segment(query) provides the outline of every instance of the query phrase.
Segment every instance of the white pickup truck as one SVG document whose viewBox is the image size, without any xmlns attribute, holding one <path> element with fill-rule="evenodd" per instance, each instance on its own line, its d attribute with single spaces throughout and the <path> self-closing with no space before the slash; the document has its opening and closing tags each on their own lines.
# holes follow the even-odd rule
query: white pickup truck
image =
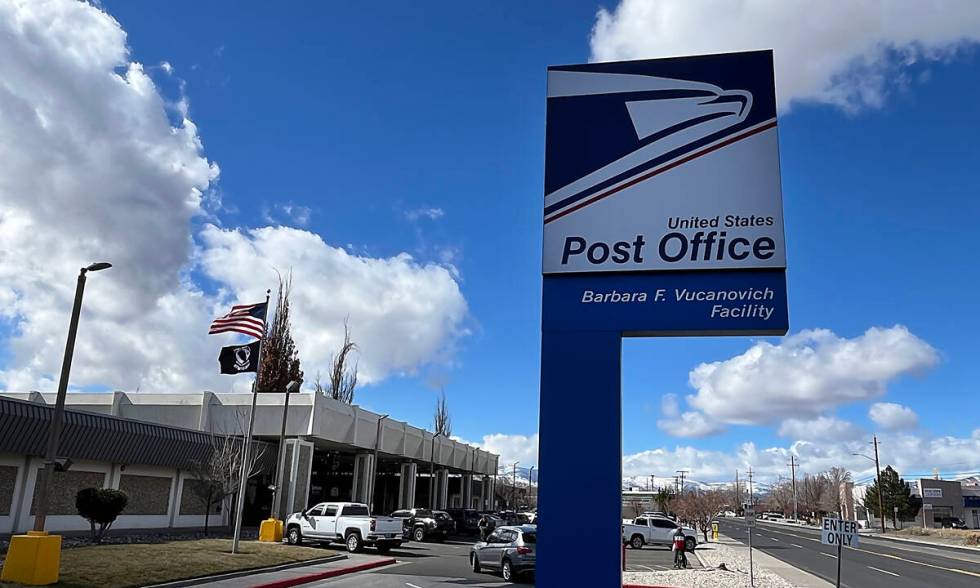
<svg viewBox="0 0 980 588">
<path fill-rule="evenodd" d="M 623 542 L 629 544 L 632 549 L 641 549 L 645 544 L 656 545 L 671 545 L 673 541 L 673 535 L 679 526 L 684 532 L 687 551 L 693 551 L 697 544 L 697 533 L 695 529 L 683 526 L 665 517 L 653 516 L 651 517 L 639 517 L 633 520 L 632 524 L 623 524 Z"/>
<path fill-rule="evenodd" d="M 307 511 L 291 514 L 287 519 L 285 525 L 286 538 L 289 544 L 298 545 L 305 541 L 317 541 L 325 543 L 344 542 L 349 552 L 360 552 L 364 546 L 374 546 L 379 553 L 387 553 L 391 548 L 400 546 L 403 541 L 403 521 L 395 518 L 371 516 L 367 505 L 360 503 L 340 502 L 318 503 Z"/>
</svg>

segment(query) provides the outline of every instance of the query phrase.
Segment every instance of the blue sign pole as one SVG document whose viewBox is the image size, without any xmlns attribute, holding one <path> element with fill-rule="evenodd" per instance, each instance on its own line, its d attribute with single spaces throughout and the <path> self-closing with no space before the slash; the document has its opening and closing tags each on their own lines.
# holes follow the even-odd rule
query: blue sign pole
<svg viewBox="0 0 980 588">
<path fill-rule="evenodd" d="M 542 337 L 541 407 L 539 430 L 539 503 L 546 509 L 537 544 L 536 574 L 539 586 L 572 586 L 605 587 L 620 586 L 621 530 L 621 337 L 619 332 L 605 331 L 543 330 Z"/>
</svg>

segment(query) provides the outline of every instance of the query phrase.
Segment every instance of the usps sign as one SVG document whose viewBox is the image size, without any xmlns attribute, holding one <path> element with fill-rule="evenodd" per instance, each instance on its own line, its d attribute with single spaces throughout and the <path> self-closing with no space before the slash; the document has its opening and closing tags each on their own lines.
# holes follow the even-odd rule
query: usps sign
<svg viewBox="0 0 980 588">
<path fill-rule="evenodd" d="M 780 183 L 772 52 L 764 51 L 698 57 L 549 67 L 544 218 L 543 273 L 633 271 L 646 270 L 784 268 L 786 264 Z"/>
</svg>

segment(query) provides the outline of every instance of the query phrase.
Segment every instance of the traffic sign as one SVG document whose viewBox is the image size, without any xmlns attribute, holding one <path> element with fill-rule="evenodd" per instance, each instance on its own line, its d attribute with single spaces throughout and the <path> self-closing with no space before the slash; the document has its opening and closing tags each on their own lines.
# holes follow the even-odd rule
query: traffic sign
<svg viewBox="0 0 980 588">
<path fill-rule="evenodd" d="M 857 547 L 859 543 L 858 525 L 857 521 L 852 521 L 828 517 L 824 517 L 822 521 L 821 536 L 821 543 L 825 545 L 838 546 Z"/>
</svg>

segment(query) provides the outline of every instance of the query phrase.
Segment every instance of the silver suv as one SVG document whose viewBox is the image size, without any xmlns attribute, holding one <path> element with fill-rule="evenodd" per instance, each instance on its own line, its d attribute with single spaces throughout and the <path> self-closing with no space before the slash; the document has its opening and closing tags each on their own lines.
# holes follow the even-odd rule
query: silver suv
<svg viewBox="0 0 980 588">
<path fill-rule="evenodd" d="M 472 547 L 470 555 L 470 563 L 474 572 L 478 573 L 485 569 L 500 571 L 505 581 L 512 582 L 516 576 L 533 573 L 535 568 L 536 548 L 536 525 L 522 525 L 498 527 L 485 541 L 477 543 Z"/>
</svg>

